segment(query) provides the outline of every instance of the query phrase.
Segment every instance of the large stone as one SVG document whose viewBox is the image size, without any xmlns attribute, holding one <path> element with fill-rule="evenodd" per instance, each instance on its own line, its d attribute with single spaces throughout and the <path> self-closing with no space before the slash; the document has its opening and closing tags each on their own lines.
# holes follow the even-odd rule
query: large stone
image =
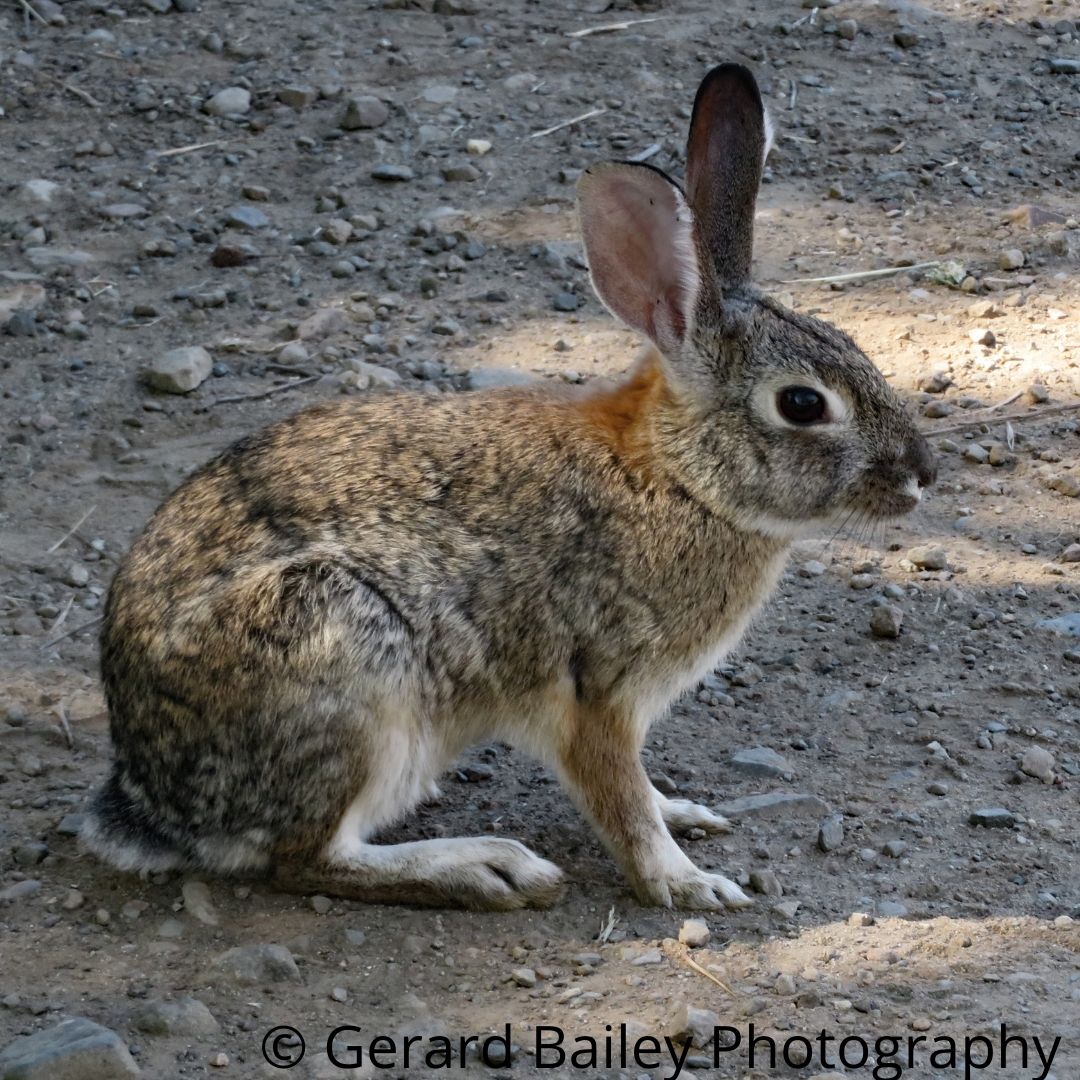
<svg viewBox="0 0 1080 1080">
<path fill-rule="evenodd" d="M 170 393 L 186 393 L 195 389 L 210 376 L 213 366 L 213 361 L 209 352 L 200 346 L 189 346 L 170 350 L 153 361 L 145 374 L 145 379 L 148 385 L 157 390 Z"/>
<path fill-rule="evenodd" d="M 0 1054 L 0 1080 L 122 1080 L 140 1075 L 140 1071 L 123 1040 L 114 1032 L 85 1018 L 73 1017 L 41 1032 L 14 1040 Z"/>
<path fill-rule="evenodd" d="M 214 966 L 225 978 L 242 985 L 261 985 L 300 980 L 300 974 L 292 955 L 287 948 L 274 944 L 255 944 L 231 949 L 214 960 Z"/>
</svg>

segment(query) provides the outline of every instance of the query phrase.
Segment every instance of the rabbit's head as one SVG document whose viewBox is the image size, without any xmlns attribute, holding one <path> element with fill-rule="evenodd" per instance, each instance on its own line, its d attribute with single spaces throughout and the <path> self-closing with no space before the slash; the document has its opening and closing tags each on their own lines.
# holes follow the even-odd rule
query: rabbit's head
<svg viewBox="0 0 1080 1080">
<path fill-rule="evenodd" d="M 757 85 L 747 68 L 729 63 L 711 70 L 698 89 L 689 134 L 685 191 L 665 173 L 644 164 L 610 163 L 589 168 L 578 185 L 582 233 L 595 290 L 609 309 L 629 325 L 648 336 L 662 354 L 673 403 L 656 433 L 687 488 L 744 528 L 790 537 L 812 523 L 896 517 L 912 509 L 936 476 L 932 455 L 901 401 L 878 370 L 848 336 L 825 322 L 790 311 L 754 287 L 750 280 L 754 209 L 771 132 Z"/>
</svg>

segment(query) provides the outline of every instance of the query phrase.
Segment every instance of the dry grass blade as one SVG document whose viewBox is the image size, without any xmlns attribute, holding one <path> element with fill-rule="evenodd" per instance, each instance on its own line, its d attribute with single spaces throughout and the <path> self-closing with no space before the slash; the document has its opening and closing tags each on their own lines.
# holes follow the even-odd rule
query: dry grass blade
<svg viewBox="0 0 1080 1080">
<path fill-rule="evenodd" d="M 18 0 L 19 5 L 27 15 L 34 18 L 42 24 L 48 26 L 48 20 L 43 17 L 27 0 Z"/>
<path fill-rule="evenodd" d="M 74 536 L 76 532 L 96 510 L 96 505 L 89 508 L 63 536 L 51 546 L 47 549 L 46 554 L 52 554 L 57 550 L 69 539 Z"/>
<path fill-rule="evenodd" d="M 667 17 L 662 15 L 629 20 L 589 27 L 573 31 L 568 31 L 565 36 L 578 39 L 598 34 L 615 32 L 628 29 L 635 26 L 659 21 Z"/>
<path fill-rule="evenodd" d="M 170 158 L 226 144 L 227 140 L 221 139 L 208 141 L 199 143 L 195 143 L 173 148 L 166 150 L 153 152 L 154 160 L 158 160 Z"/>
<path fill-rule="evenodd" d="M 606 944 L 610 939 L 610 937 L 616 926 L 616 921 L 615 907 L 611 906 L 607 918 L 601 925 L 600 931 L 597 936 L 597 941 L 602 944 Z"/>
<path fill-rule="evenodd" d="M 90 93 L 68 82 L 64 82 L 62 85 L 64 89 L 71 93 L 92 108 L 99 109 L 103 106 Z"/>
<path fill-rule="evenodd" d="M 606 113 L 608 110 L 603 107 L 598 107 L 579 115 L 545 129 L 531 133 L 528 138 L 533 139 L 540 138 L 589 119 Z"/>
<path fill-rule="evenodd" d="M 933 260 L 914 264 L 819 277 L 783 280 L 780 284 L 784 284 L 839 283 L 860 280 L 869 280 L 886 277 L 911 271 L 932 268 L 940 265 L 940 260 Z"/>
<path fill-rule="evenodd" d="M 73 750 L 75 745 L 73 736 L 70 725 L 64 705 L 61 703 L 56 708 L 56 714 L 59 726 L 64 736 L 68 749 Z"/>
<path fill-rule="evenodd" d="M 105 616 L 99 616 L 43 643 L 39 648 L 43 651 L 49 649 L 65 639 L 75 636 L 84 631 L 95 628 L 103 622 Z"/>
<path fill-rule="evenodd" d="M 739 993 L 722 980 L 706 969 L 690 956 L 688 946 L 677 942 L 671 941 L 665 944 L 665 950 L 669 956 L 683 963 L 694 971 L 712 982 L 721 988 L 731 997 L 740 997 Z"/>
</svg>

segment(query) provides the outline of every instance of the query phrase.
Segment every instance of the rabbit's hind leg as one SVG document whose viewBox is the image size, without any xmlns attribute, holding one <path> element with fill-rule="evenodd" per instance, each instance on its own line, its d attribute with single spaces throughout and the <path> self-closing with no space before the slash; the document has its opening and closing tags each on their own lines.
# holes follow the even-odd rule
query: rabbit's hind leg
<svg viewBox="0 0 1080 1080">
<path fill-rule="evenodd" d="M 529 907 L 547 907 L 556 901 L 561 893 L 562 871 L 515 840 L 489 837 L 426 840 L 383 846 L 354 841 L 347 852 L 338 844 L 313 864 L 285 863 L 277 868 L 275 883 L 285 891 L 324 894 L 361 901 L 424 906 L 459 907 L 473 910 L 506 911 Z"/>
</svg>

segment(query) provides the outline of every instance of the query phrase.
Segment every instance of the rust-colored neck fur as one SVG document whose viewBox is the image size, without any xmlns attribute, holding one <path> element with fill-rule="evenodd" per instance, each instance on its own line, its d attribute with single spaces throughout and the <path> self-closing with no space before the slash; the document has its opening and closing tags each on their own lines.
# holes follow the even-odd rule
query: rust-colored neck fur
<svg viewBox="0 0 1080 1080">
<path fill-rule="evenodd" d="M 664 367 L 664 362 L 657 349 L 649 348 L 638 360 L 627 376 L 614 385 L 590 392 L 579 404 L 583 421 L 591 435 L 603 443 L 624 464 L 647 478 L 651 477 L 656 456 L 655 438 L 658 415 L 664 408 L 674 406 L 675 400 Z"/>
</svg>

